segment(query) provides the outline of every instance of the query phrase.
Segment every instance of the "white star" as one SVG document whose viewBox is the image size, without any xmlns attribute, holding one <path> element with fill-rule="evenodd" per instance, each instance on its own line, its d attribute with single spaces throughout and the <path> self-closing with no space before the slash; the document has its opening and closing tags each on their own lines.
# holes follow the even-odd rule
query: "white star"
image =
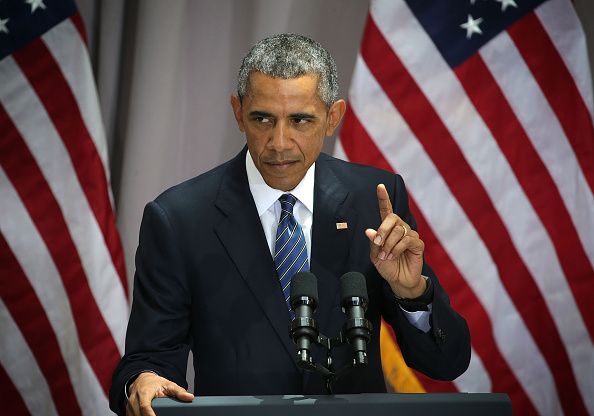
<svg viewBox="0 0 594 416">
<path fill-rule="evenodd" d="M 0 18 L 0 32 L 9 33 L 9 31 L 6 25 L 6 24 L 10 19 L 7 18 L 5 19 Z"/>
<path fill-rule="evenodd" d="M 467 22 L 464 23 L 460 25 L 460 27 L 466 30 L 466 39 L 470 39 L 474 33 L 482 34 L 482 32 L 479 26 L 482 22 L 483 18 L 474 19 L 469 13 L 468 15 Z"/>
<path fill-rule="evenodd" d="M 46 7 L 44 3 L 42 2 L 45 0 L 25 0 L 26 3 L 31 5 L 31 13 L 35 12 L 38 8 L 46 9 Z"/>
<path fill-rule="evenodd" d="M 496 1 L 501 3 L 501 11 L 504 12 L 505 12 L 508 6 L 518 7 L 515 1 L 516 0 L 496 0 Z"/>
</svg>

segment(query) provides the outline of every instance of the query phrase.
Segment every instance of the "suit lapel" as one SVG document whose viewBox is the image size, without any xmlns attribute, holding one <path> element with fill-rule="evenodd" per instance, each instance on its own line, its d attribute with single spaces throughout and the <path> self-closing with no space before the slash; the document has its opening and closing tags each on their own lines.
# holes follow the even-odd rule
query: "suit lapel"
<svg viewBox="0 0 594 416">
<path fill-rule="evenodd" d="M 358 213 L 350 207 L 349 191 L 331 168 L 331 163 L 325 155 L 321 155 L 316 164 L 316 174 L 314 196 L 314 214 L 312 244 L 312 271 L 318 278 L 318 289 L 321 301 L 318 310 L 318 317 L 320 328 L 328 328 L 327 323 L 334 305 L 338 303 L 340 275 L 344 272 L 344 265 L 347 260 Z M 336 224 L 346 224 L 347 229 L 341 228 Z M 331 336 L 336 334 L 325 334 Z"/>
<path fill-rule="evenodd" d="M 245 161 L 246 149 L 229 163 L 229 168 L 223 178 L 215 204 L 226 215 L 226 219 L 216 226 L 216 232 L 231 259 L 239 271 L 241 276 L 260 305 L 263 311 L 291 358 L 295 357 L 295 348 L 288 334 L 288 314 L 277 277 L 275 268 L 248 184 L 245 168 Z"/>
<path fill-rule="evenodd" d="M 331 162 L 327 156 L 322 154 L 316 162 L 314 197 L 314 214 L 312 238 L 311 271 L 316 275 L 318 282 L 319 304 L 316 313 L 316 319 L 321 332 L 325 335 L 331 337 L 337 335 L 329 320 L 335 307 L 340 301 L 340 293 L 339 280 L 348 256 L 357 217 L 357 213 L 350 206 L 349 191 L 331 168 Z M 305 392 L 312 373 L 306 372 L 303 378 L 303 387 Z M 325 364 L 325 354 L 313 354 L 320 364 Z M 347 228 L 338 228 L 337 223 L 347 223 Z"/>
</svg>

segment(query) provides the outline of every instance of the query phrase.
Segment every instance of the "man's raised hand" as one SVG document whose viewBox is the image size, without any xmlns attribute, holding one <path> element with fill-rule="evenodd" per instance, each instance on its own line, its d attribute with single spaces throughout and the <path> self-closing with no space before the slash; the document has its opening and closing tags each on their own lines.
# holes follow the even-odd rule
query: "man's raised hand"
<svg viewBox="0 0 594 416">
<path fill-rule="evenodd" d="M 397 215 L 393 211 L 388 192 L 383 184 L 379 184 L 376 188 L 380 215 L 382 222 L 377 230 L 366 229 L 365 233 L 370 241 L 370 259 L 380 274 L 390 285 L 394 293 L 399 297 L 412 299 L 422 295 L 426 287 L 426 282 L 421 276 L 423 261 L 424 244 L 417 233 Z"/>
</svg>

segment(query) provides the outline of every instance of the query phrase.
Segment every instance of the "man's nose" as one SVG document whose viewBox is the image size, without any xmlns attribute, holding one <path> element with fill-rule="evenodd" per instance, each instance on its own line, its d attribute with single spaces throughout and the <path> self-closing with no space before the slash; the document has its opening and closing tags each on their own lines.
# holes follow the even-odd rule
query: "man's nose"
<svg viewBox="0 0 594 416">
<path fill-rule="evenodd" d="M 270 147 L 275 151 L 280 152 L 285 150 L 290 146 L 289 127 L 283 122 L 277 122 L 273 128 L 271 133 L 272 133 L 269 143 Z"/>
</svg>

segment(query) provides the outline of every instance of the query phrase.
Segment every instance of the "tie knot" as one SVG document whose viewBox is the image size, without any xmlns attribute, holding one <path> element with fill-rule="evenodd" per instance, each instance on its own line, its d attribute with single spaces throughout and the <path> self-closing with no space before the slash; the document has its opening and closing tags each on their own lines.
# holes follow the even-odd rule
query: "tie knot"
<svg viewBox="0 0 594 416">
<path fill-rule="evenodd" d="M 284 194 L 279 197 L 279 201 L 281 205 L 281 209 L 288 212 L 292 214 L 293 212 L 293 208 L 297 200 L 296 197 L 289 193 L 288 194 Z"/>
</svg>

